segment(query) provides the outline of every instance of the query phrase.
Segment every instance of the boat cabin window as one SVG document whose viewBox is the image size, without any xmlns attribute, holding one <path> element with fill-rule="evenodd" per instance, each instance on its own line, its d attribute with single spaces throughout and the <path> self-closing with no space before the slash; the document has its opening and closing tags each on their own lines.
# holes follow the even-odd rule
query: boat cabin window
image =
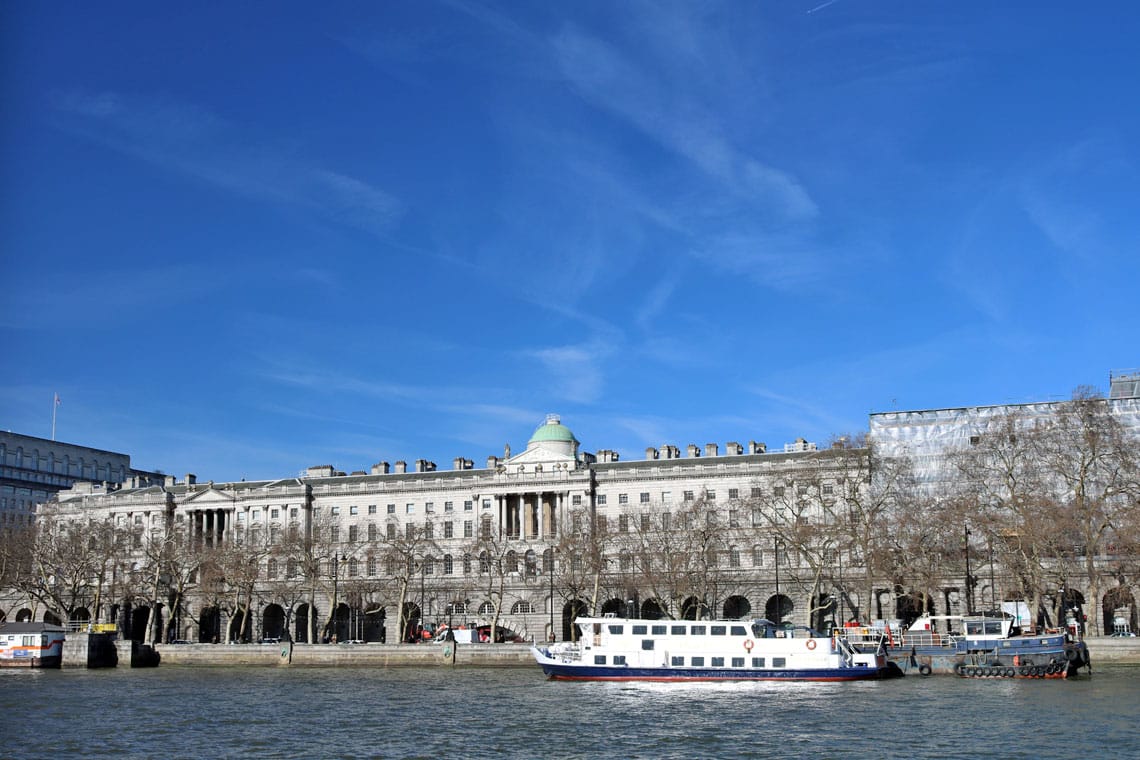
<svg viewBox="0 0 1140 760">
<path fill-rule="evenodd" d="M 671 666 L 684 666 L 684 657 L 680 656 L 673 656 L 671 659 Z"/>
<path fill-rule="evenodd" d="M 653 625 L 651 631 L 653 635 L 665 635 L 667 630 L 667 626 L 663 625 Z"/>
<path fill-rule="evenodd" d="M 723 625 L 714 625 L 710 627 L 711 631 L 711 635 L 718 636 L 722 636 L 726 635 L 727 627 Z"/>
<path fill-rule="evenodd" d="M 733 657 L 731 661 L 731 666 L 734 668 L 743 668 L 745 665 L 745 658 L 741 657 Z"/>
<path fill-rule="evenodd" d="M 765 657 L 752 657 L 752 667 L 757 668 L 761 668 L 765 667 Z"/>
<path fill-rule="evenodd" d="M 752 625 L 752 633 L 754 638 L 768 638 L 772 637 L 771 630 L 771 626 L 764 625 L 758 622 Z"/>
<path fill-rule="evenodd" d="M 1002 622 L 999 620 L 987 620 L 985 623 L 985 633 L 988 635 L 1002 635 Z"/>
<path fill-rule="evenodd" d="M 613 665 L 626 665 L 626 655 L 615 655 L 613 658 Z"/>
<path fill-rule="evenodd" d="M 654 639 L 643 639 L 641 643 L 641 650 L 654 650 Z"/>
<path fill-rule="evenodd" d="M 772 666 L 775 668 L 781 668 L 786 667 L 786 658 L 773 658 Z"/>
<path fill-rule="evenodd" d="M 687 632 L 687 626 L 683 625 L 673 625 L 670 629 L 671 635 L 685 635 Z"/>
<path fill-rule="evenodd" d="M 700 656 L 696 656 L 691 658 L 691 666 L 704 666 L 704 657 Z"/>
<path fill-rule="evenodd" d="M 711 666 L 716 667 L 724 667 L 724 657 L 711 657 Z"/>
<path fill-rule="evenodd" d="M 606 657 L 603 655 L 595 655 L 594 659 L 594 663 L 598 665 L 604 665 L 606 662 Z"/>
<path fill-rule="evenodd" d="M 623 633 L 624 626 L 620 625 L 609 625 L 608 628 L 610 633 L 619 635 Z"/>
<path fill-rule="evenodd" d="M 745 627 L 741 625 L 732 625 L 730 631 L 731 635 L 736 636 L 747 636 L 747 631 Z"/>
<path fill-rule="evenodd" d="M 632 625 L 632 631 L 633 635 L 645 635 L 648 629 L 646 625 Z"/>
<path fill-rule="evenodd" d="M 691 628 L 691 634 L 695 636 L 698 635 L 706 635 L 706 625 L 693 625 Z"/>
</svg>

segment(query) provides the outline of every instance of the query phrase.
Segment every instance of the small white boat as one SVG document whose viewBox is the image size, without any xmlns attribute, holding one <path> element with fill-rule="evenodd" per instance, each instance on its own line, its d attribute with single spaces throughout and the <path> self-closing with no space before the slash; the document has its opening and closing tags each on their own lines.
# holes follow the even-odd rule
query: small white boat
<svg viewBox="0 0 1140 760">
<path fill-rule="evenodd" d="M 532 652 L 546 675 L 553 680 L 657 681 L 783 680 L 794 681 L 841 681 L 878 679 L 901 675 L 901 671 L 887 660 L 884 650 L 859 652 L 842 639 L 820 635 L 806 628 L 786 629 L 766 620 L 689 621 L 628 619 L 607 616 L 602 618 L 578 618 L 575 623 L 580 633 L 579 641 L 532 647 Z"/>
<path fill-rule="evenodd" d="M 45 623 L 14 622 L 0 624 L 0 667 L 57 668 L 61 666 L 63 645 L 65 638 L 65 631 L 62 627 Z"/>
</svg>

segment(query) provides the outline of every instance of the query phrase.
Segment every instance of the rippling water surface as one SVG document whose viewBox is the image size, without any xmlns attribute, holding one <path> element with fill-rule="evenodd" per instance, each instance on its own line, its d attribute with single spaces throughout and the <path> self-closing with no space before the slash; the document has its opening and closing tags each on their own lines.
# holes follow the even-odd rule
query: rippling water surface
<svg viewBox="0 0 1140 760">
<path fill-rule="evenodd" d="M 237 757 L 534 758 L 714 758 L 773 757 L 1068 758 L 1140 756 L 1140 668 L 1110 667 L 1068 682 L 963 680 L 950 677 L 912 677 L 886 682 L 820 684 L 808 683 L 640 684 L 547 682 L 537 667 L 500 669 L 200 669 L 165 667 L 151 670 L 71 671 L 0 671 L 0 757 Z"/>
</svg>

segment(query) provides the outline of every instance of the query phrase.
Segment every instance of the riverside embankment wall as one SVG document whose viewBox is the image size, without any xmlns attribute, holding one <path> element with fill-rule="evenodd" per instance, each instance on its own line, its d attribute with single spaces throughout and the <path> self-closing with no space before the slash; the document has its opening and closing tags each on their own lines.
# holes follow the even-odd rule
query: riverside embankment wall
<svg viewBox="0 0 1140 760">
<path fill-rule="evenodd" d="M 368 667 L 440 666 L 513 667 L 535 665 L 527 644 L 449 644 L 400 645 L 396 644 L 319 645 L 282 643 L 278 644 L 243 644 L 235 645 L 193 644 L 156 646 L 161 666 L 218 667 L 256 666 L 277 667 Z M 1086 639 L 1094 667 L 1107 663 L 1140 665 L 1140 638 L 1095 637 Z"/>
<path fill-rule="evenodd" d="M 224 667 L 229 666 L 358 667 L 449 666 L 510 667 L 535 664 L 527 644 L 434 644 L 412 645 L 386 644 L 320 645 L 280 643 L 223 645 L 205 644 L 164 645 L 156 647 L 161 658 L 160 666 L 203 666 Z"/>
</svg>

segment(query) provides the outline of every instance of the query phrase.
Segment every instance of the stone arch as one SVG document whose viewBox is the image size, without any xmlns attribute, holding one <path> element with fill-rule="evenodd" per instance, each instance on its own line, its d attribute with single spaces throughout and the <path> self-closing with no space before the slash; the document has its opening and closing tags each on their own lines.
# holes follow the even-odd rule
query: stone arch
<svg viewBox="0 0 1140 760">
<path fill-rule="evenodd" d="M 577 618 L 588 614 L 588 607 L 585 601 L 578 599 L 573 599 L 565 604 L 562 610 L 562 641 L 566 640 L 577 641 L 577 627 L 573 624 Z"/>
<path fill-rule="evenodd" d="M 367 642 L 377 642 L 384 643 L 386 640 L 386 609 L 382 607 L 377 609 L 368 609 L 363 614 L 363 640 Z"/>
<path fill-rule="evenodd" d="M 690 596 L 683 601 L 681 605 L 681 618 L 687 620 L 707 619 L 709 611 L 707 606 L 699 599 L 695 596 Z"/>
<path fill-rule="evenodd" d="M 287 633 L 284 608 L 276 603 L 271 603 L 262 610 L 261 630 L 263 639 L 282 639 L 287 637 Z"/>
<path fill-rule="evenodd" d="M 667 618 L 666 608 L 658 599 L 651 598 L 644 601 L 641 606 L 641 617 L 644 619 L 655 620 Z"/>
<path fill-rule="evenodd" d="M 314 629 L 319 628 L 319 611 L 315 606 L 311 607 L 308 603 L 304 603 L 296 607 L 294 621 L 294 640 L 299 643 L 315 643 L 310 640 L 314 635 L 313 633 Z"/>
<path fill-rule="evenodd" d="M 215 606 L 203 608 L 199 615 L 198 622 L 199 631 L 197 640 L 201 643 L 220 643 L 222 634 L 220 610 Z"/>
<path fill-rule="evenodd" d="M 89 610 L 85 607 L 79 607 L 72 611 L 69 617 L 69 623 L 78 628 L 84 628 L 91 620 L 91 616 Z"/>
<path fill-rule="evenodd" d="M 1105 593 L 1102 604 L 1103 624 L 1103 631 L 1107 634 L 1124 634 L 1137 632 L 1137 610 L 1134 596 L 1127 586 L 1119 585 Z"/>
<path fill-rule="evenodd" d="M 830 593 L 823 593 L 813 596 L 811 604 L 811 612 L 809 626 L 815 630 L 824 633 L 828 633 L 838 625 L 836 620 L 838 605 L 838 599 Z"/>
<path fill-rule="evenodd" d="M 16 618 L 15 622 L 32 622 L 33 615 L 32 610 L 25 608 L 21 608 L 16 614 Z"/>
<path fill-rule="evenodd" d="M 422 627 L 422 611 L 418 604 L 414 602 L 405 602 L 402 609 L 400 619 L 401 641 L 408 642 L 413 642 L 418 640 Z"/>
<path fill-rule="evenodd" d="M 751 605 L 749 601 L 746 597 L 739 595 L 731 595 L 725 601 L 723 607 L 723 616 L 727 619 L 742 619 L 748 616 L 751 612 Z"/>
<path fill-rule="evenodd" d="M 776 623 L 783 623 L 788 621 L 788 619 L 793 613 L 795 609 L 795 605 L 789 597 L 782 593 L 777 595 L 772 595 L 767 601 L 765 607 L 765 617 L 769 620 Z"/>
<path fill-rule="evenodd" d="M 131 609 L 129 626 L 127 632 L 127 638 L 135 641 L 142 642 L 146 640 L 146 629 L 150 610 L 150 606 L 138 606 Z"/>
<path fill-rule="evenodd" d="M 58 626 L 62 624 L 61 618 L 50 610 L 45 610 L 43 617 L 43 622 L 50 625 L 54 625 Z"/>
<path fill-rule="evenodd" d="M 923 613 L 929 614 L 934 612 L 934 600 L 930 595 L 919 592 L 910 592 L 896 597 L 895 604 L 895 618 L 901 621 L 902 627 L 906 628 Z"/>
<path fill-rule="evenodd" d="M 601 615 L 612 614 L 622 617 L 626 617 L 626 604 L 624 600 L 616 598 L 611 598 L 603 603 L 601 610 Z"/>
</svg>

